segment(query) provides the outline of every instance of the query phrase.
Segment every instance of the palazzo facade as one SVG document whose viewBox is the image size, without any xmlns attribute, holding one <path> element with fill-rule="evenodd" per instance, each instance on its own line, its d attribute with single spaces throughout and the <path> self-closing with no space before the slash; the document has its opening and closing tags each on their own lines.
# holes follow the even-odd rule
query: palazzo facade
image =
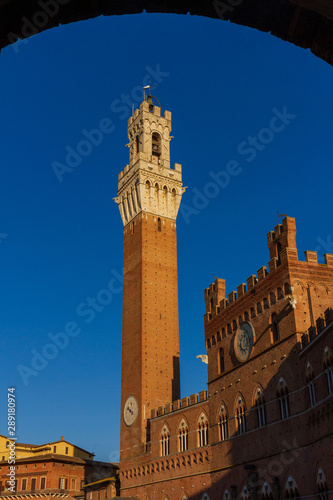
<svg viewBox="0 0 333 500">
<path fill-rule="evenodd" d="M 142 499 L 175 500 L 279 500 L 293 498 L 333 499 L 333 309 L 333 255 L 325 254 L 325 264 L 318 263 L 316 252 L 306 250 L 304 261 L 298 258 L 295 218 L 287 217 L 267 235 L 269 262 L 227 295 L 225 280 L 217 279 L 204 292 L 206 311 L 204 321 L 208 368 L 208 389 L 180 399 L 176 219 L 183 192 L 181 164 L 170 165 L 171 113 L 153 104 L 149 95 L 128 121 L 130 162 L 119 175 L 117 201 L 124 226 L 124 265 L 120 465 L 120 496 Z"/>
</svg>

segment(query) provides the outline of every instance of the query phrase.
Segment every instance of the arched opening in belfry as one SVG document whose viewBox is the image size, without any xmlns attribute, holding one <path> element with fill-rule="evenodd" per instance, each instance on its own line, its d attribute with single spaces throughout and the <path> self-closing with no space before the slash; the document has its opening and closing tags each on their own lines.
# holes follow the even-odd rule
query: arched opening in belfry
<svg viewBox="0 0 333 500">
<path fill-rule="evenodd" d="M 159 133 L 155 132 L 152 135 L 152 155 L 155 156 L 160 157 L 161 153 L 161 137 Z"/>
</svg>

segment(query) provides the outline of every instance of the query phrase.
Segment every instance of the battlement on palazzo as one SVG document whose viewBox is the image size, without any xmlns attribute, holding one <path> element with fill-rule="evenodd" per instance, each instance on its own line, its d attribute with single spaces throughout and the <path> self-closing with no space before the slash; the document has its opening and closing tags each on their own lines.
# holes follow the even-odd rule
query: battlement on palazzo
<svg viewBox="0 0 333 500">
<path fill-rule="evenodd" d="M 277 225 L 274 230 L 267 234 L 267 240 L 271 258 L 268 264 L 268 271 L 266 266 L 262 266 L 257 272 L 257 275 L 253 274 L 248 278 L 246 283 L 242 283 L 237 287 L 237 291 L 231 291 L 226 298 L 226 287 L 224 279 L 217 279 L 209 287 L 204 290 L 204 295 L 206 308 L 205 321 L 209 321 L 230 307 L 236 305 L 241 297 L 257 292 L 266 287 L 265 279 L 275 270 L 286 263 L 290 263 L 301 262 L 316 265 L 321 268 L 325 267 L 333 267 L 333 254 L 324 254 L 324 264 L 318 263 L 317 255 L 317 251 L 305 251 L 305 261 L 299 261 L 296 243 L 296 228 L 295 219 L 290 217 L 286 217 L 281 224 Z M 285 282 L 283 289 L 279 287 L 269 292 L 267 297 L 263 299 L 262 309 L 267 309 L 278 300 L 290 296 L 292 292 L 290 284 Z"/>
<path fill-rule="evenodd" d="M 198 393 L 192 394 L 191 396 L 180 399 L 168 404 L 164 406 L 161 406 L 156 409 L 151 409 L 151 419 L 178 411 L 202 402 L 207 401 L 207 390 L 203 390 Z"/>
<path fill-rule="evenodd" d="M 333 325 L 333 308 L 329 308 L 324 311 L 324 315 L 323 315 L 316 319 L 316 323 L 309 328 L 307 332 L 302 335 L 301 342 L 302 349 L 304 349 L 316 339 L 320 334 Z"/>
</svg>

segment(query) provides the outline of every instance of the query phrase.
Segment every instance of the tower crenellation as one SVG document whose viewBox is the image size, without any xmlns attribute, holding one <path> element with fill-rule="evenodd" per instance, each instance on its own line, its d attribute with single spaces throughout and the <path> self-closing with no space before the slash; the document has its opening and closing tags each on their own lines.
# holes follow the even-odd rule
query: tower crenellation
<svg viewBox="0 0 333 500">
<path fill-rule="evenodd" d="M 289 217 L 285 217 L 282 222 L 282 224 L 278 224 L 274 229 L 274 231 L 270 231 L 267 235 L 268 246 L 270 253 L 270 259 L 276 258 L 279 263 L 282 260 L 280 256 L 283 250 L 288 249 L 290 250 L 290 255 L 294 254 L 297 260 L 296 233 L 296 225 L 295 218 Z"/>
<path fill-rule="evenodd" d="M 284 341 L 291 335 L 295 335 L 296 341 L 303 344 L 306 339 L 308 330 L 310 339 L 314 336 L 313 330 L 320 331 L 324 324 L 323 316 L 327 309 L 331 307 L 332 295 L 332 276 L 333 256 L 325 253 L 325 264 L 318 263 L 316 251 L 305 251 L 305 261 L 298 260 L 295 236 L 296 232 L 295 220 L 288 217 L 267 235 L 271 258 L 269 265 L 269 271 L 263 266 L 247 279 L 247 286 L 243 283 L 225 296 L 225 281 L 216 279 L 205 291 L 206 314 L 204 315 L 205 329 L 205 339 L 208 356 L 208 364 L 209 380 L 213 380 L 215 376 L 223 376 L 224 371 L 232 369 L 244 360 L 238 358 L 238 345 L 235 340 L 245 328 L 258 333 L 253 335 L 253 347 L 252 354 L 256 356 L 268 350 L 274 345 Z M 221 351 L 231 353 L 222 360 L 225 369 L 221 371 L 219 357 Z M 281 245 L 274 256 L 278 241 Z M 223 293 L 219 297 L 217 291 L 222 292 L 223 282 Z"/>
<path fill-rule="evenodd" d="M 150 106 L 147 101 L 143 101 L 140 106 L 128 120 L 128 132 L 130 156 L 130 162 L 118 176 L 118 196 L 114 199 L 118 205 L 124 226 L 130 222 L 142 211 L 170 219 L 176 220 L 184 188 L 182 186 L 182 169 L 180 164 L 175 163 L 174 168 L 170 167 L 171 114 L 168 110 L 161 117 L 161 108 L 157 106 Z"/>
<path fill-rule="evenodd" d="M 257 274 L 253 274 L 243 283 L 238 286 L 236 290 L 231 291 L 226 298 L 226 289 L 225 280 L 217 279 L 204 291 L 206 310 L 205 319 L 209 321 L 223 310 L 230 306 L 249 293 L 259 293 L 259 287 L 264 286 L 265 292 L 267 287 L 266 278 L 271 278 L 275 270 L 284 264 L 288 266 L 297 265 L 301 266 L 308 265 L 316 265 L 318 270 L 327 267 L 333 266 L 333 254 L 324 254 L 324 264 L 318 263 L 317 252 L 306 250 L 304 253 L 305 257 L 305 261 L 298 260 L 298 253 L 296 245 L 296 228 L 295 219 L 290 217 L 286 217 L 281 224 L 277 225 L 274 230 L 267 234 L 268 247 L 270 251 L 271 259 L 268 264 L 268 271 L 266 265 L 257 270 Z M 287 278 L 286 272 L 282 274 Z M 280 243 L 279 250 L 276 246 Z M 275 257 L 274 252 L 277 252 Z"/>
</svg>

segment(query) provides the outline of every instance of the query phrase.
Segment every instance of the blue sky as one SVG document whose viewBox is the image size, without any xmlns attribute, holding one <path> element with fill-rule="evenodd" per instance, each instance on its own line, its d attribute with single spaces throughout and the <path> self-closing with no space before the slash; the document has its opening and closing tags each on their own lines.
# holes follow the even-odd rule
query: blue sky
<svg viewBox="0 0 333 500">
<path fill-rule="evenodd" d="M 132 103 L 139 105 L 142 82 L 157 83 L 154 92 L 163 108 L 173 112 L 171 161 L 183 164 L 183 185 L 188 186 L 177 221 L 178 235 L 179 303 L 182 397 L 206 388 L 206 366 L 195 356 L 204 353 L 203 317 L 204 311 L 203 290 L 217 277 L 226 278 L 228 294 L 270 260 L 265 236 L 280 220 L 277 213 L 296 217 L 300 259 L 304 251 L 317 249 L 321 263 L 325 252 L 333 253 L 332 206 L 332 68 L 308 52 L 264 33 L 220 21 L 189 16 L 143 15 L 101 18 L 52 29 L 4 51 L 0 54 L 0 87 L 2 99 L 1 133 L 1 211 L 0 246 L 2 283 L 0 337 L 1 352 L 0 433 L 7 434 L 6 409 L 7 387 L 15 385 L 17 397 L 17 437 L 21 442 L 41 443 L 53 441 L 64 435 L 67 440 L 95 453 L 100 460 L 117 460 L 119 445 L 121 330 L 121 284 L 123 228 L 116 204 L 117 177 L 128 161 L 127 122 Z M 76 311 L 113 279 L 112 300 L 88 322 Z M 54 163 L 66 165 L 66 155 L 74 150 L 83 153 L 72 158 L 71 171 L 55 174 Z M 91 131 L 104 125 L 96 144 L 88 148 L 81 144 Z M 66 328 L 72 335 L 65 340 L 60 334 Z M 43 362 L 39 357 L 45 348 L 49 358 Z"/>
</svg>

